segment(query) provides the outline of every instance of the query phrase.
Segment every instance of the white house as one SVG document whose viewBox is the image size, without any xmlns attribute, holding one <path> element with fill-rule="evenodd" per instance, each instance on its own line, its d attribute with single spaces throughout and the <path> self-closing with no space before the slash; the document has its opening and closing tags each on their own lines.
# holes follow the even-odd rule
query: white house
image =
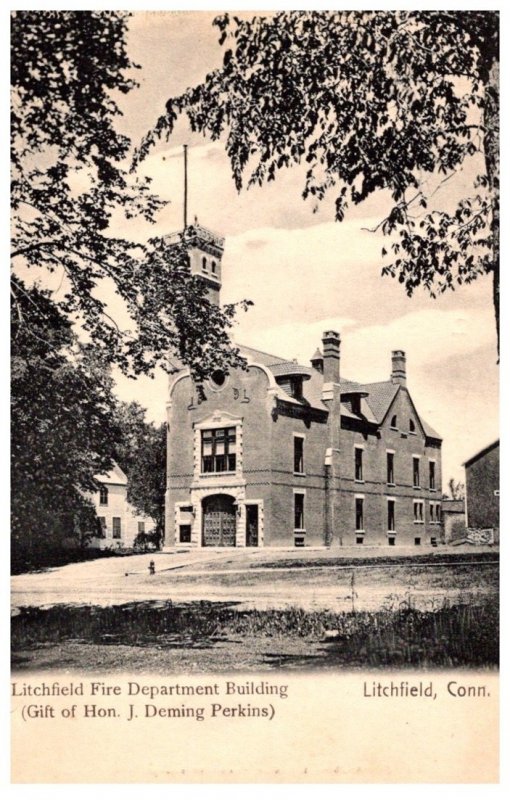
<svg viewBox="0 0 510 800">
<path fill-rule="evenodd" d="M 94 476 L 101 484 L 101 489 L 92 496 L 98 521 L 98 531 L 102 530 L 102 535 L 94 536 L 90 542 L 90 546 L 103 549 L 131 548 L 138 534 L 149 532 L 154 526 L 153 520 L 137 513 L 127 500 L 128 479 L 124 472 L 116 463 L 113 468 L 105 475 Z"/>
</svg>

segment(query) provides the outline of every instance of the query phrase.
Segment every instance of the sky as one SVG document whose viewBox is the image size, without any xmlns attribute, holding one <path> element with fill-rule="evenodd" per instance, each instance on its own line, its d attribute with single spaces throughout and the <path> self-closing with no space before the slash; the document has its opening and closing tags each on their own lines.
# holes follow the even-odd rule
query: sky
<svg viewBox="0 0 510 800">
<path fill-rule="evenodd" d="M 463 480 L 462 462 L 498 436 L 498 369 L 490 281 L 487 277 L 433 300 L 421 289 L 409 299 L 397 281 L 380 276 L 381 237 L 364 229 L 374 227 L 384 215 L 384 194 L 376 197 L 349 213 L 343 223 L 334 223 L 332 202 L 324 202 L 314 215 L 311 204 L 302 200 L 303 172 L 299 167 L 281 172 L 274 183 L 238 193 L 233 184 L 229 162 L 221 142 L 214 143 L 190 131 L 185 120 L 180 120 L 170 140 L 161 142 L 142 165 L 142 171 L 153 178 L 153 189 L 169 202 L 154 226 L 131 221 L 128 234 L 137 239 L 171 232 L 182 228 L 183 169 L 182 144 L 189 144 L 189 219 L 196 215 L 200 223 L 225 237 L 221 302 L 251 299 L 255 305 L 247 312 L 240 312 L 234 334 L 236 342 L 308 363 L 325 329 L 338 328 L 342 337 L 341 375 L 363 383 L 389 379 L 392 349 L 405 349 L 407 356 L 408 386 L 420 414 L 443 436 L 443 486 L 451 477 Z M 193 85 L 221 63 L 222 55 L 212 23 L 212 12 L 140 12 L 131 17 L 127 51 L 141 69 L 136 72 L 140 87 L 121 101 L 124 115 L 118 126 L 137 143 L 163 111 L 166 100 Z M 150 420 L 164 421 L 168 377 L 159 372 L 155 379 L 141 378 L 136 381 L 118 377 L 118 394 L 124 399 L 136 399 L 147 408 Z M 455 185 L 445 185 L 443 201 L 453 201 L 471 180 L 474 167 Z"/>
</svg>

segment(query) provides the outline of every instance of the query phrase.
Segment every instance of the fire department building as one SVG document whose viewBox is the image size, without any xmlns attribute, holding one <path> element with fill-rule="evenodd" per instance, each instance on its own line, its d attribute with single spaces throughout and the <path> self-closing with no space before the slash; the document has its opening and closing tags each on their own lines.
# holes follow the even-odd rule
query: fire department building
<svg viewBox="0 0 510 800">
<path fill-rule="evenodd" d="M 406 353 L 396 350 L 388 360 L 389 380 L 370 384 L 357 383 L 342 377 L 340 334 L 331 330 L 324 333 L 321 344 L 307 366 L 247 347 L 240 347 L 249 367 L 226 374 L 218 370 L 201 386 L 194 385 L 187 370 L 179 368 L 170 378 L 168 404 L 168 453 L 165 546 L 184 544 L 200 547 L 249 547 L 385 545 L 425 546 L 441 540 L 441 438 L 419 415 L 406 384 Z M 177 236 L 187 244 L 193 273 L 202 275 L 217 302 L 220 287 L 223 240 L 195 223 Z M 169 247 L 177 239 L 168 236 Z"/>
</svg>

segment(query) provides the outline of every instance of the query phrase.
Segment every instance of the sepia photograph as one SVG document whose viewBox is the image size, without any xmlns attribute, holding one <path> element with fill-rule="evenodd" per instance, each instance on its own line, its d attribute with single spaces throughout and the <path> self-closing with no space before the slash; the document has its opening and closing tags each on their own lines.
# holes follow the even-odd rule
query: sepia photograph
<svg viewBox="0 0 510 800">
<path fill-rule="evenodd" d="M 11 623 L 12 779 L 15 783 L 159 782 L 496 783 L 498 779 L 500 444 L 499 435 L 499 12 L 452 10 L 119 11 L 99 9 L 11 11 Z M 85 748 L 86 758 L 48 759 L 49 751 L 66 743 Z M 155 744 L 148 759 L 133 757 L 152 738 Z M 403 741 L 420 751 L 394 758 Z M 173 761 L 163 745 L 171 737 Z M 99 758 L 106 743 L 112 758 Z"/>
</svg>

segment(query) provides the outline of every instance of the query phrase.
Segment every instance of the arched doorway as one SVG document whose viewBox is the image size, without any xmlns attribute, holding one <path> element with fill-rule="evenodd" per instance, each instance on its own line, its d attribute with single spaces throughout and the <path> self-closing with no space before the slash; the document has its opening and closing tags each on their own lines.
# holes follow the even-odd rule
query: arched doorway
<svg viewBox="0 0 510 800">
<path fill-rule="evenodd" d="M 202 516 L 203 520 L 202 537 L 202 546 L 221 547 L 234 547 L 236 543 L 236 507 L 234 504 L 234 498 L 228 495 L 220 494 L 205 497 L 202 502 Z"/>
</svg>

